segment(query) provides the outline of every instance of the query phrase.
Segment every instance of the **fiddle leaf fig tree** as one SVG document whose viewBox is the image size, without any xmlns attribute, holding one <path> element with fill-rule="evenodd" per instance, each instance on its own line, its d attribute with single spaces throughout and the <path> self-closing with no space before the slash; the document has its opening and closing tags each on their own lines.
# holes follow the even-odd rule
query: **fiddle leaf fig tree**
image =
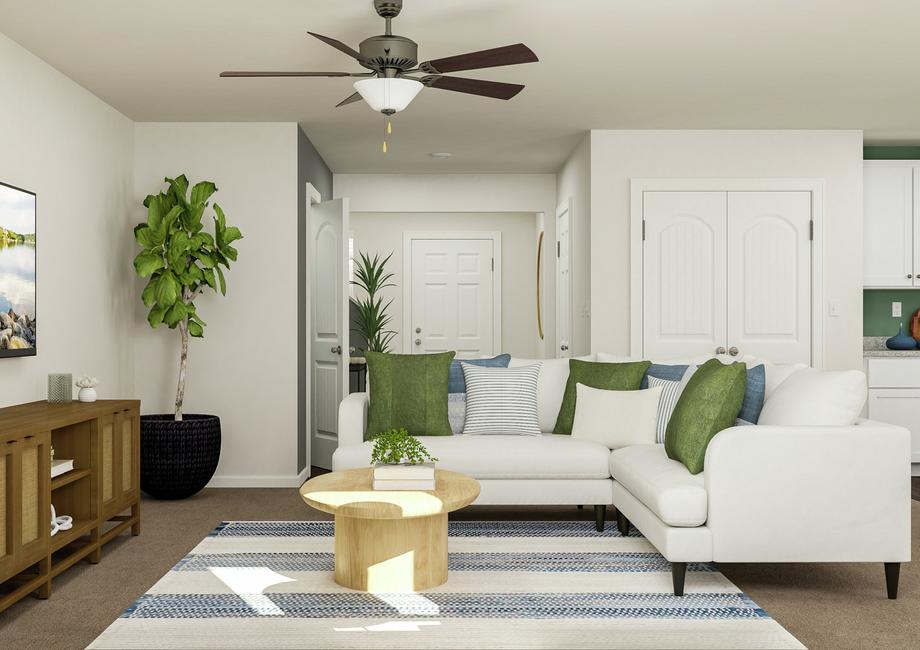
<svg viewBox="0 0 920 650">
<path fill-rule="evenodd" d="M 243 238 L 237 227 L 227 225 L 225 215 L 217 202 L 212 205 L 214 234 L 206 231 L 203 221 L 211 197 L 218 189 L 212 181 L 200 181 L 189 190 L 189 182 L 184 174 L 174 178 L 166 178 L 167 188 L 161 193 L 147 196 L 143 203 L 147 210 L 147 221 L 134 227 L 134 237 L 143 250 L 134 258 L 134 267 L 139 276 L 148 280 L 141 297 L 145 306 L 150 309 L 147 319 L 152 329 L 163 325 L 179 331 L 181 338 L 181 350 L 175 408 L 175 420 L 182 420 L 189 337 L 203 337 L 206 324 L 197 312 L 195 301 L 205 291 L 211 290 L 226 295 L 226 283 L 222 267 L 229 269 L 230 263 L 236 261 L 238 253 L 232 242 Z"/>
</svg>

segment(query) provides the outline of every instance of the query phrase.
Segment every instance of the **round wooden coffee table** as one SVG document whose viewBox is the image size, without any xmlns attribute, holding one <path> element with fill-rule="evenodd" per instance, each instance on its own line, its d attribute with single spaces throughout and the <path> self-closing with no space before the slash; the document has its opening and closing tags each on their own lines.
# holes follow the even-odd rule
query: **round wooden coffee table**
<svg viewBox="0 0 920 650">
<path fill-rule="evenodd" d="M 367 468 L 348 470 L 320 475 L 305 482 L 300 491 L 305 502 L 316 509 L 335 515 L 335 580 L 339 585 L 358 590 L 374 592 L 409 592 L 427 589 L 443 584 L 448 578 L 447 559 L 448 513 L 467 506 L 476 499 L 480 491 L 479 483 L 466 475 L 444 470 L 435 470 L 436 489 L 432 491 L 381 491 L 373 489 L 373 469 Z"/>
</svg>

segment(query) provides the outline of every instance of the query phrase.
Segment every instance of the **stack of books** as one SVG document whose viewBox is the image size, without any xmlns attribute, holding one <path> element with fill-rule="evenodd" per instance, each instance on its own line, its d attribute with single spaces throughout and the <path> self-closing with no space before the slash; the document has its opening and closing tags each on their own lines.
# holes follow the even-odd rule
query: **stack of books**
<svg viewBox="0 0 920 650">
<path fill-rule="evenodd" d="M 59 460 L 52 460 L 51 475 L 52 478 L 59 476 L 74 469 L 74 459 L 61 459 Z"/>
<path fill-rule="evenodd" d="M 429 491 L 435 489 L 435 467 L 433 462 L 413 465 L 403 464 L 398 465 L 382 464 L 375 465 L 373 486 L 374 490 L 416 490 Z"/>
</svg>

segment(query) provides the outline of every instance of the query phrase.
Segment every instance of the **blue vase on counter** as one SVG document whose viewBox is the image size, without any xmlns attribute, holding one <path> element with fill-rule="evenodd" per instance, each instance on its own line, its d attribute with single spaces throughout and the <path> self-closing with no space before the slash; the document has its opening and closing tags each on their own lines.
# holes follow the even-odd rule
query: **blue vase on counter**
<svg viewBox="0 0 920 650">
<path fill-rule="evenodd" d="M 899 326 L 899 330 L 898 334 L 886 340 L 886 346 L 892 350 L 913 350 L 917 348 L 917 341 L 903 331 L 903 322 Z"/>
</svg>

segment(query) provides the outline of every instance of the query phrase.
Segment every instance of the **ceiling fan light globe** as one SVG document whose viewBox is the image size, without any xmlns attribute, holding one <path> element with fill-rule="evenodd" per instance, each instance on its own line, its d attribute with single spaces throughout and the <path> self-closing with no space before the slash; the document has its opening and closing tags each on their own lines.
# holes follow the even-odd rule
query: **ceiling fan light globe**
<svg viewBox="0 0 920 650">
<path fill-rule="evenodd" d="M 354 83 L 354 88 L 374 111 L 390 114 L 404 110 L 424 87 L 419 81 L 401 78 L 372 78 L 360 80 Z"/>
</svg>

